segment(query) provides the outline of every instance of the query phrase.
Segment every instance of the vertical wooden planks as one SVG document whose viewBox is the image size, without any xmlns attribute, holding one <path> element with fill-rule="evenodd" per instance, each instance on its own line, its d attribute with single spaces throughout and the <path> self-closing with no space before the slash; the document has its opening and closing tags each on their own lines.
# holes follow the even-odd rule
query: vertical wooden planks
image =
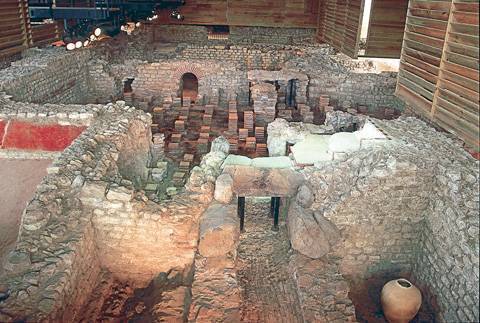
<svg viewBox="0 0 480 323">
<path fill-rule="evenodd" d="M 411 0 L 409 6 L 396 93 L 402 99 L 414 108 L 420 114 L 428 118 L 444 129 L 456 135 L 464 141 L 466 145 L 474 150 L 479 151 L 479 26 L 478 1 L 464 0 L 437 1 L 417 0 Z"/>
<path fill-rule="evenodd" d="M 319 16 L 317 36 L 318 39 L 331 45 L 340 51 L 353 58 L 358 57 L 358 51 L 361 23 L 363 12 L 364 0 L 323 0 Z"/>
<path fill-rule="evenodd" d="M 366 47 L 365 56 L 370 57 L 399 58 L 401 51 L 407 13 L 408 4 L 408 0 L 372 0 L 372 5 Z"/>
<path fill-rule="evenodd" d="M 28 9 L 26 0 L 2 0 L 0 3 L 0 59 L 6 57 L 15 55 L 20 53 L 30 45 Z"/>
</svg>

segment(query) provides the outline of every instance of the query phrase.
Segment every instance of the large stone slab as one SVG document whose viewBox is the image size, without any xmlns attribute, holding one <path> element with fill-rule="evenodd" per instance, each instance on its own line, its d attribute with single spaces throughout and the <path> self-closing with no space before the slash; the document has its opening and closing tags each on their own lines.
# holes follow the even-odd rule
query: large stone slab
<svg viewBox="0 0 480 323">
<path fill-rule="evenodd" d="M 289 235 L 293 249 L 308 257 L 316 259 L 320 258 L 328 253 L 333 245 L 339 240 L 340 234 L 335 225 L 319 214 L 315 214 L 311 211 L 307 209 L 303 209 L 294 201 L 289 208 L 287 223 Z"/>
<path fill-rule="evenodd" d="M 224 173 L 229 173 L 233 180 L 233 192 L 238 196 L 248 196 L 252 197 L 257 196 L 273 196 L 282 197 L 293 196 L 296 192 L 298 187 L 303 181 L 303 177 L 297 172 L 289 168 L 260 168 L 248 166 L 229 166 L 224 168 Z"/>
<path fill-rule="evenodd" d="M 255 167 L 264 168 L 287 168 L 294 167 L 290 158 L 285 156 L 279 156 L 277 157 L 263 157 L 253 158 L 251 166 Z"/>
<path fill-rule="evenodd" d="M 294 159 L 297 164 L 306 165 L 313 165 L 315 162 L 322 161 L 332 160 L 332 156 L 328 151 L 328 145 L 331 135 L 318 135 L 308 134 L 304 140 L 297 143 L 291 148 L 292 153 Z"/>
<path fill-rule="evenodd" d="M 221 174 L 217 179 L 215 184 L 215 188 L 214 195 L 215 200 L 221 203 L 228 204 L 230 203 L 233 197 L 232 186 L 233 188 L 233 180 L 229 174 Z"/>
<path fill-rule="evenodd" d="M 200 254 L 205 257 L 213 257 L 224 256 L 229 253 L 235 251 L 240 236 L 239 222 L 236 215 L 236 205 L 211 204 L 207 209 L 202 216 L 200 220 L 200 239 L 198 249 Z"/>
</svg>

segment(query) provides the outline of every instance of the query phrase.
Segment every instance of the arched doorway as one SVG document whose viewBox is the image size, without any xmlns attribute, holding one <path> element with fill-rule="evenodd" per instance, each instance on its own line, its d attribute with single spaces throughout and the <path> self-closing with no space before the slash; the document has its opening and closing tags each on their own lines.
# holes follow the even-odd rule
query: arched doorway
<svg viewBox="0 0 480 323">
<path fill-rule="evenodd" d="M 198 80 L 196 76 L 192 73 L 185 73 L 184 75 L 183 73 L 180 83 L 180 87 L 182 102 L 183 103 L 184 98 L 190 98 L 191 101 L 195 101 L 197 97 L 198 93 Z"/>
</svg>

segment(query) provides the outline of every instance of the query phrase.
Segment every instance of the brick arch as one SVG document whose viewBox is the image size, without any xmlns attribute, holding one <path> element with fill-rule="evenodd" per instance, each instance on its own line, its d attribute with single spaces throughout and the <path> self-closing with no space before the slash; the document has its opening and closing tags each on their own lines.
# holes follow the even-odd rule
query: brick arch
<svg viewBox="0 0 480 323">
<path fill-rule="evenodd" d="M 174 79 L 179 81 L 184 74 L 186 73 L 190 73 L 194 74 L 197 78 L 199 82 L 205 75 L 206 74 L 204 70 L 200 67 L 190 63 L 185 63 L 181 65 L 175 70 L 175 71 L 173 75 Z"/>
</svg>

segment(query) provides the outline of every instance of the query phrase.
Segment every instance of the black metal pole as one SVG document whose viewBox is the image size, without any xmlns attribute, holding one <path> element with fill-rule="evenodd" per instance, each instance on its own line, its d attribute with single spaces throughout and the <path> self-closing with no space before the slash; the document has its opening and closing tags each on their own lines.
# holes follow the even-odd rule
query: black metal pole
<svg viewBox="0 0 480 323">
<path fill-rule="evenodd" d="M 245 208 L 245 197 L 240 197 L 239 195 L 238 200 L 238 207 L 237 212 L 238 216 L 240 219 L 240 231 L 243 232 L 244 230 L 244 226 Z"/>
<path fill-rule="evenodd" d="M 270 213 L 270 217 L 272 217 L 273 219 L 274 213 L 275 197 L 271 197 Z"/>
<path fill-rule="evenodd" d="M 274 203 L 274 228 L 272 228 L 276 231 L 278 230 L 279 216 L 280 201 L 280 197 L 275 197 L 273 198 L 275 202 Z"/>
</svg>

